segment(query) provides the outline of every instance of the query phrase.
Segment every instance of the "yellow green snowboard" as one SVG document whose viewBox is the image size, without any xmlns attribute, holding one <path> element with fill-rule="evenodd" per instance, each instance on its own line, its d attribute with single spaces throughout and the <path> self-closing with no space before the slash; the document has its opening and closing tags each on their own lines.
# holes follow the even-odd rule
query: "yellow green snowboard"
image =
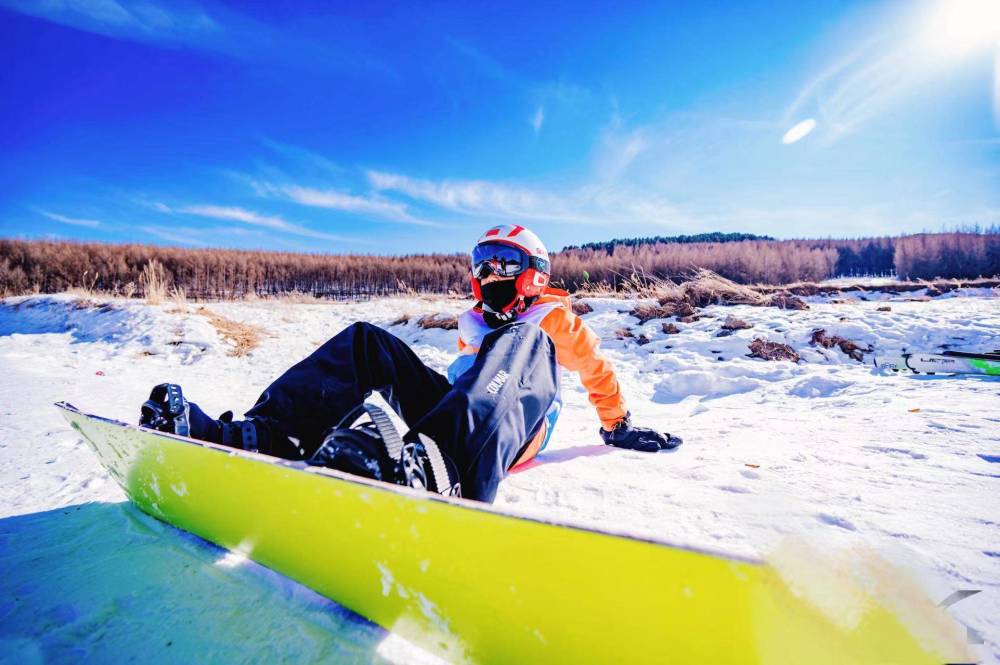
<svg viewBox="0 0 1000 665">
<path fill-rule="evenodd" d="M 822 579 L 823 594 L 787 583 L 773 567 L 760 562 L 511 515 L 488 505 L 433 496 L 405 488 L 158 432 L 86 414 L 60 402 L 63 415 L 92 446 L 100 460 L 140 510 L 280 572 L 451 662 L 496 663 L 775 663 L 803 664 L 864 663 L 935 664 L 962 661 L 965 656 L 956 625 L 919 595 L 906 598 L 903 606 L 873 597 L 848 580 Z"/>
</svg>

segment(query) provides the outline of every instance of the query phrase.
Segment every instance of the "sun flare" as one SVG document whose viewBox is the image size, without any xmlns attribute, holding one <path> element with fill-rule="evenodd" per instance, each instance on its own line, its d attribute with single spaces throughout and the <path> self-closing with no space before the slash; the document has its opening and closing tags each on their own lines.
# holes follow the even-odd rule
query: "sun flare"
<svg viewBox="0 0 1000 665">
<path fill-rule="evenodd" d="M 994 46 L 1000 41 L 1000 0 L 942 0 L 933 6 L 927 17 L 924 30 L 925 40 L 929 50 L 943 56 L 960 56 Z"/>
</svg>

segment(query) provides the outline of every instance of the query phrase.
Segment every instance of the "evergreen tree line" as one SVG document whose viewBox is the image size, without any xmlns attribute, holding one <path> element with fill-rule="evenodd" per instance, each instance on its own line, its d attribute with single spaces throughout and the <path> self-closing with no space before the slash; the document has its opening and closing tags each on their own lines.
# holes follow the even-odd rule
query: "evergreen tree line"
<svg viewBox="0 0 1000 665">
<path fill-rule="evenodd" d="M 577 246 L 566 246 L 563 251 L 576 249 L 591 250 L 603 250 L 610 254 L 619 246 L 631 246 L 655 244 L 664 244 L 675 243 L 679 244 L 698 243 L 711 243 L 734 242 L 749 240 L 776 240 L 772 237 L 747 233 L 733 232 L 729 233 L 717 232 L 710 232 L 691 235 L 661 236 L 634 238 L 615 239 L 608 241 L 587 243 Z"/>
<path fill-rule="evenodd" d="M 237 298 L 299 292 L 325 297 L 350 298 L 417 292 L 465 294 L 469 289 L 469 259 L 467 254 L 443 254 L 392 256 L 302 254 L 279 252 L 214 249 L 188 249 L 129 244 L 113 244 L 0 239 L 0 294 L 51 293 L 79 287 L 123 295 L 144 295 L 143 271 L 155 261 L 161 265 L 167 288 L 183 289 L 188 296 L 203 298 Z M 567 249 L 552 255 L 554 282 L 572 290 L 586 284 L 606 283 L 618 289 L 635 275 L 682 280 L 695 269 L 704 268 L 741 283 L 782 284 L 851 275 L 898 275 L 905 279 L 970 278 L 1000 275 L 1000 226 L 983 230 L 860 239 L 774 240 L 744 240 L 729 242 L 654 242 Z"/>
</svg>

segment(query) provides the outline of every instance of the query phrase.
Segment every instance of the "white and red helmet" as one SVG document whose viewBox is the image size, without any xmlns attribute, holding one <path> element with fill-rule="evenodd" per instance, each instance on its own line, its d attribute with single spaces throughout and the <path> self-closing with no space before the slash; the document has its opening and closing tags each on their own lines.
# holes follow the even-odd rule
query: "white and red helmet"
<svg viewBox="0 0 1000 665">
<path fill-rule="evenodd" d="M 541 295 L 549 284 L 550 274 L 550 260 L 546 248 L 536 234 L 520 225 L 503 225 L 490 228 L 479 239 L 473 251 L 473 257 L 485 245 L 504 245 L 515 248 L 524 253 L 526 260 L 516 278 L 515 288 L 519 296 L 526 298 Z M 481 284 L 475 273 L 475 264 L 471 280 L 473 293 L 478 300 L 482 300 Z"/>
</svg>

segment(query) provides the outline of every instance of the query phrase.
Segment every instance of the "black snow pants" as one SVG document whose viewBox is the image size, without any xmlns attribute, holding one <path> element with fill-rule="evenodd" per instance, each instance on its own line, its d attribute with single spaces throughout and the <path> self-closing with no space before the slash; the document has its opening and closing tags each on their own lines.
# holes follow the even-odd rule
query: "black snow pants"
<svg viewBox="0 0 1000 665">
<path fill-rule="evenodd" d="M 463 497 L 492 503 L 499 483 L 524 447 L 540 429 L 546 413 L 557 394 L 559 377 L 553 341 L 535 324 L 514 322 L 487 334 L 471 368 L 450 384 L 445 376 L 427 367 L 403 341 L 375 325 L 362 322 L 347 327 L 302 361 L 287 370 L 264 391 L 246 417 L 263 418 L 300 441 L 300 450 L 275 448 L 274 454 L 302 459 L 316 452 L 326 432 L 374 391 L 378 391 L 413 431 L 428 435 L 458 467 Z"/>
</svg>

